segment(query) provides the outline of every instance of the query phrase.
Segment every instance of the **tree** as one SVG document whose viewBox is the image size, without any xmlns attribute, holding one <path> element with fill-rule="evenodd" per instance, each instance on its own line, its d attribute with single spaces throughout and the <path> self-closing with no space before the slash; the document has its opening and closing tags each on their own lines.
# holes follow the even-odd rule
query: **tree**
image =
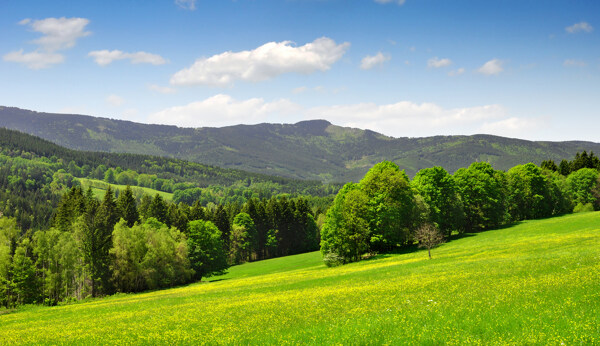
<svg viewBox="0 0 600 346">
<path fill-rule="evenodd" d="M 543 174 L 541 169 L 532 163 L 526 163 L 528 164 L 515 166 L 508 171 L 506 175 L 507 179 L 507 206 L 512 219 L 516 221 L 527 219 L 532 219 L 551 216 L 553 211 L 550 183 L 547 176 Z"/>
<path fill-rule="evenodd" d="M 166 224 L 168 219 L 167 212 L 167 206 L 161 195 L 157 193 L 152 200 L 148 208 L 147 214 L 148 218 L 156 218 L 160 222 Z"/>
<path fill-rule="evenodd" d="M 113 245 L 110 252 L 112 258 L 111 265 L 113 275 L 112 280 L 118 290 L 125 292 L 135 290 L 163 288 L 185 283 L 189 281 L 193 272 L 190 268 L 188 253 L 187 240 L 184 234 L 175 228 L 169 228 L 154 218 L 149 218 L 142 224 L 136 224 L 130 229 L 123 220 L 115 226 Z"/>
<path fill-rule="evenodd" d="M 227 256 L 223 247 L 223 242 L 221 238 L 221 233 L 217 227 L 210 221 L 197 220 L 189 222 L 189 236 L 187 241 L 189 254 L 188 256 L 191 267 L 195 271 L 194 278 L 199 281 L 204 277 L 209 277 L 213 275 L 220 275 L 225 273 L 228 267 Z"/>
<path fill-rule="evenodd" d="M 432 258 L 431 253 L 431 249 L 444 242 L 444 237 L 443 233 L 432 224 L 428 223 L 418 228 L 415 232 L 414 238 L 419 244 L 418 246 L 421 248 L 427 248 L 429 257 L 430 260 Z"/>
<path fill-rule="evenodd" d="M 583 205 L 590 204 L 592 205 L 596 203 L 596 198 L 593 192 L 597 187 L 599 174 L 596 169 L 588 168 L 583 168 L 572 173 L 567 177 L 567 181 L 572 197 L 573 203 Z"/>
<path fill-rule="evenodd" d="M 36 301 L 37 295 L 37 286 L 34 263 L 31 257 L 31 251 L 29 248 L 29 239 L 25 238 L 21 244 L 16 249 L 12 263 L 12 280 L 14 291 L 16 304 L 30 304 Z"/>
<path fill-rule="evenodd" d="M 251 217 L 246 213 L 243 212 L 236 215 L 233 221 L 232 228 L 236 230 L 236 232 L 232 232 L 230 243 L 230 248 L 232 253 L 232 257 L 236 259 L 234 263 L 238 263 L 242 260 L 251 261 L 252 251 L 256 246 L 257 240 L 256 227 Z"/>
<path fill-rule="evenodd" d="M 429 218 L 446 236 L 450 236 L 453 230 L 459 230 L 463 227 L 464 219 L 464 214 L 463 207 L 454 178 L 442 167 L 433 167 L 420 170 L 412 180 L 411 185 L 423 199 L 429 208 Z"/>
<path fill-rule="evenodd" d="M 368 199 L 368 215 L 365 219 L 369 225 L 371 249 L 378 251 L 388 251 L 411 240 L 409 235 L 414 220 L 415 204 L 414 195 L 407 175 L 393 162 L 384 161 L 373 166 L 360 182 L 358 187 Z"/>
<path fill-rule="evenodd" d="M 360 190 L 358 184 L 348 183 L 337 194 L 333 204 L 327 212 L 326 220 L 321 231 L 321 252 L 325 256 L 331 253 L 340 257 L 344 263 L 346 263 L 359 260 L 361 255 L 369 249 L 369 223 L 367 219 L 368 207 L 368 198 L 364 192 Z"/>
<path fill-rule="evenodd" d="M 104 174 L 104 181 L 110 184 L 115 184 L 116 182 L 115 174 L 114 173 L 113 169 L 109 168 Z"/>
<path fill-rule="evenodd" d="M 123 192 L 121 192 L 117 200 L 117 205 L 119 214 L 127 223 L 128 227 L 132 227 L 135 223 L 139 221 L 139 214 L 137 208 L 136 201 L 133 195 L 133 191 L 128 184 L 126 188 Z"/>
<path fill-rule="evenodd" d="M 461 168 L 455 172 L 454 177 L 459 193 L 463 202 L 465 214 L 465 223 L 466 231 L 476 231 L 496 227 L 502 224 L 506 218 L 506 210 L 504 185 L 504 173 L 494 170 L 490 164 L 486 162 L 475 162 L 467 168 Z"/>
<path fill-rule="evenodd" d="M 125 220 L 121 220 L 115 227 L 113 233 L 113 242 L 111 250 L 110 248 L 112 277 L 113 282 L 117 291 L 122 292 L 137 292 L 147 288 L 143 266 L 144 258 L 148 250 L 146 229 L 138 225 L 129 226 Z"/>
</svg>

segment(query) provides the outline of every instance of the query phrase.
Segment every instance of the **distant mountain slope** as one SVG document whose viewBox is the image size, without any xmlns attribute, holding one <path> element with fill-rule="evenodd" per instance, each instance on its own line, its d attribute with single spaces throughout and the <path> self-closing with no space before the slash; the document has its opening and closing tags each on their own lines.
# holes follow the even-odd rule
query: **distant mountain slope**
<svg viewBox="0 0 600 346">
<path fill-rule="evenodd" d="M 575 153 L 585 150 L 600 153 L 600 143 L 576 141 L 562 142 L 537 142 L 487 135 L 459 136 L 439 136 L 419 138 L 392 138 L 367 130 L 352 129 L 333 125 L 324 120 L 305 121 L 294 124 L 274 124 L 240 125 L 217 128 L 180 128 L 175 126 L 142 124 L 134 122 L 87 116 L 44 113 L 9 107 L 0 107 L 0 126 L 21 131 L 41 137 L 66 147 L 81 150 L 136 153 L 174 157 L 227 168 L 235 168 L 259 173 L 304 179 L 318 179 L 324 181 L 339 181 L 358 180 L 374 164 L 383 160 L 393 160 L 412 177 L 419 169 L 439 165 L 452 172 L 475 161 L 488 161 L 497 169 L 507 169 L 517 164 L 532 162 L 539 164 L 542 160 L 551 159 L 558 161 L 572 158 Z"/>
</svg>

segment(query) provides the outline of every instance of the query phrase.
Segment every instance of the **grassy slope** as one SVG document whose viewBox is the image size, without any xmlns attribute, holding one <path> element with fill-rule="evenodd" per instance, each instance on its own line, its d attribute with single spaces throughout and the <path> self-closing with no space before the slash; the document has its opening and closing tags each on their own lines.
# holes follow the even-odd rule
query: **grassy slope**
<svg viewBox="0 0 600 346">
<path fill-rule="evenodd" d="M 335 268 L 323 267 L 318 252 L 247 264 L 232 268 L 223 280 L 142 294 L 120 295 L 97 301 L 52 308 L 32 307 L 16 313 L 0 316 L 0 341 L 29 343 L 176 343 L 329 343 L 337 342 L 357 344 L 441 343 L 556 344 L 596 344 L 600 339 L 600 213 L 585 213 L 544 220 L 525 222 L 513 227 L 483 233 L 453 241 L 433 250 L 434 259 L 428 260 L 425 251 L 383 256 L 370 260 Z"/>
<path fill-rule="evenodd" d="M 103 181 L 94 179 L 81 178 L 77 178 L 81 183 L 82 187 L 84 191 L 91 186 L 94 194 L 97 198 L 102 199 L 109 184 Z M 132 191 L 136 197 L 140 197 L 144 194 L 148 194 L 153 197 L 158 193 L 163 199 L 171 201 L 174 195 L 171 193 L 160 191 L 154 189 L 143 187 L 132 186 Z M 118 190 L 122 191 L 126 189 L 126 185 L 110 184 L 113 190 Z"/>
</svg>

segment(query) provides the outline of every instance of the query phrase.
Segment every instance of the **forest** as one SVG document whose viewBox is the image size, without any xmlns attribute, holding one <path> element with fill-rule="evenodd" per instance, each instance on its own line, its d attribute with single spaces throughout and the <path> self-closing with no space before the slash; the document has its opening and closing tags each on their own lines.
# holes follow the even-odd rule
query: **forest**
<svg viewBox="0 0 600 346">
<path fill-rule="evenodd" d="M 273 178 L 214 168 L 214 181 L 230 181 L 231 185 L 207 185 L 193 178 L 205 174 L 204 167 L 181 161 L 132 155 L 73 152 L 12 131 L 15 143 L 3 137 L 0 159 L 0 304 L 8 308 L 24 304 L 56 304 L 121 292 L 133 292 L 181 285 L 225 272 L 229 266 L 245 262 L 321 250 L 326 264 L 337 265 L 359 260 L 366 255 L 391 251 L 418 243 L 418 231 L 426 226 L 448 240 L 466 233 L 477 232 L 528 219 L 542 218 L 566 213 L 600 209 L 600 160 L 592 153 L 579 153 L 570 161 L 543 161 L 540 167 L 532 163 L 515 166 L 504 173 L 485 162 L 476 162 L 451 174 L 441 167 L 423 168 L 412 179 L 394 163 L 385 161 L 373 166 L 360 182 L 340 186 Z M 109 187 L 98 197 L 91 188 L 83 189 L 80 180 L 93 178 L 104 181 Z M 174 192 L 172 202 L 158 194 L 135 196 L 133 186 L 151 187 L 158 191 Z M 111 184 L 128 185 L 124 190 L 112 189 Z"/>
</svg>

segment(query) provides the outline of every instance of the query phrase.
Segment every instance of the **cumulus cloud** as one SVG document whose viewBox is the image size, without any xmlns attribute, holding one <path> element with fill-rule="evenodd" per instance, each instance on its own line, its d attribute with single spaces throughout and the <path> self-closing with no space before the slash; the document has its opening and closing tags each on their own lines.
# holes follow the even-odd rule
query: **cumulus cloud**
<svg viewBox="0 0 600 346">
<path fill-rule="evenodd" d="M 25 65 L 29 68 L 34 70 L 46 68 L 52 65 L 62 63 L 64 60 L 64 56 L 61 54 L 52 52 L 38 51 L 38 50 L 31 52 L 25 54 L 21 48 L 21 50 L 8 53 L 3 56 L 4 61 L 21 63 Z"/>
<path fill-rule="evenodd" d="M 25 53 L 22 49 L 17 51 L 10 52 L 2 57 L 6 61 L 22 63 L 29 68 L 34 69 L 42 69 L 64 61 L 64 56 L 57 52 L 71 48 L 75 45 L 78 39 L 90 35 L 90 31 L 85 31 L 85 27 L 89 24 L 89 20 L 84 18 L 63 18 L 48 18 L 41 20 L 22 19 L 19 23 L 21 25 L 26 25 L 30 27 L 32 31 L 42 33 L 41 37 L 30 42 L 38 46 L 34 51 Z"/>
<path fill-rule="evenodd" d="M 584 21 L 580 22 L 572 25 L 565 28 L 565 31 L 570 34 L 572 34 L 580 32 L 584 32 L 589 33 L 593 31 L 593 27 L 588 23 Z"/>
<path fill-rule="evenodd" d="M 174 94 L 176 91 L 176 89 L 168 87 L 162 87 L 158 85 L 154 84 L 150 84 L 152 85 L 148 85 L 148 89 L 162 94 Z"/>
<path fill-rule="evenodd" d="M 201 85 L 224 86 L 231 85 L 237 80 L 256 82 L 266 80 L 285 73 L 294 73 L 309 74 L 318 71 L 326 71 L 344 55 L 350 44 L 346 43 L 338 44 L 330 38 L 322 37 L 310 43 L 297 47 L 293 45 L 291 41 L 275 42 L 269 42 L 253 50 L 221 53 L 208 58 L 200 58 L 190 67 L 176 72 L 170 79 L 171 85 Z"/>
<path fill-rule="evenodd" d="M 453 70 L 448 72 L 448 76 L 457 76 L 461 75 L 465 73 L 465 68 L 462 68 L 462 67 L 455 70 Z"/>
<path fill-rule="evenodd" d="M 480 67 L 477 71 L 482 74 L 487 75 L 497 75 L 503 71 L 503 66 L 504 62 L 498 59 L 492 59 Z"/>
<path fill-rule="evenodd" d="M 587 66 L 586 62 L 582 61 L 583 60 L 571 59 L 566 59 L 563 63 L 564 66 L 569 67 L 573 66 L 576 67 L 583 67 Z"/>
<path fill-rule="evenodd" d="M 382 64 L 391 59 L 391 57 L 387 54 L 383 54 L 382 52 L 378 52 L 375 56 L 366 55 L 361 61 L 360 69 L 367 70 L 374 68 L 374 67 L 384 65 Z"/>
<path fill-rule="evenodd" d="M 133 64 L 138 64 L 145 63 L 155 65 L 161 65 L 167 62 L 164 58 L 159 55 L 149 53 L 141 51 L 133 53 L 129 53 L 123 52 L 119 50 L 101 50 L 97 51 L 92 51 L 88 53 L 88 56 L 93 57 L 96 63 L 101 66 L 105 66 L 117 60 L 129 60 Z"/>
<path fill-rule="evenodd" d="M 539 131 L 540 129 L 547 128 L 549 123 L 548 119 L 540 118 L 526 118 L 510 117 L 508 118 L 493 122 L 485 123 L 480 127 L 481 132 L 509 137 L 518 137 L 522 138 L 530 136 L 533 130 Z"/>
<path fill-rule="evenodd" d="M 105 98 L 105 102 L 111 106 L 116 107 L 121 106 L 125 101 L 123 98 L 117 95 L 113 94 L 110 95 Z"/>
<path fill-rule="evenodd" d="M 183 9 L 192 10 L 192 11 L 196 9 L 196 0 L 175 0 L 175 4 Z"/>
<path fill-rule="evenodd" d="M 245 100 L 237 100 L 228 95 L 219 94 L 204 100 L 190 103 L 186 105 L 171 107 L 152 114 L 149 118 L 151 122 L 189 127 L 218 126 L 223 126 L 243 123 L 247 124 L 268 121 L 269 117 L 279 117 L 283 115 L 290 114 L 300 110 L 301 107 L 289 100 L 283 99 L 268 102 L 261 98 L 253 98 Z"/>
<path fill-rule="evenodd" d="M 436 57 L 429 59 L 427 65 L 431 68 L 440 68 L 449 66 L 453 63 L 452 62 L 450 59 L 446 58 L 441 59 L 437 57 Z"/>
<path fill-rule="evenodd" d="M 500 105 L 490 105 L 466 108 L 447 109 L 432 103 L 423 103 L 419 104 L 408 101 L 403 101 L 397 103 L 380 105 L 373 103 L 363 103 L 347 105 L 324 106 L 312 108 L 306 111 L 306 117 L 327 119 L 339 125 L 369 129 L 392 136 L 423 136 L 441 134 L 453 134 L 476 133 L 480 125 L 487 121 L 494 120 L 499 120 L 506 117 L 506 111 Z"/>
<path fill-rule="evenodd" d="M 377 3 L 382 4 L 395 3 L 399 5 L 403 5 L 406 1 L 407 0 L 373 0 Z"/>
</svg>

